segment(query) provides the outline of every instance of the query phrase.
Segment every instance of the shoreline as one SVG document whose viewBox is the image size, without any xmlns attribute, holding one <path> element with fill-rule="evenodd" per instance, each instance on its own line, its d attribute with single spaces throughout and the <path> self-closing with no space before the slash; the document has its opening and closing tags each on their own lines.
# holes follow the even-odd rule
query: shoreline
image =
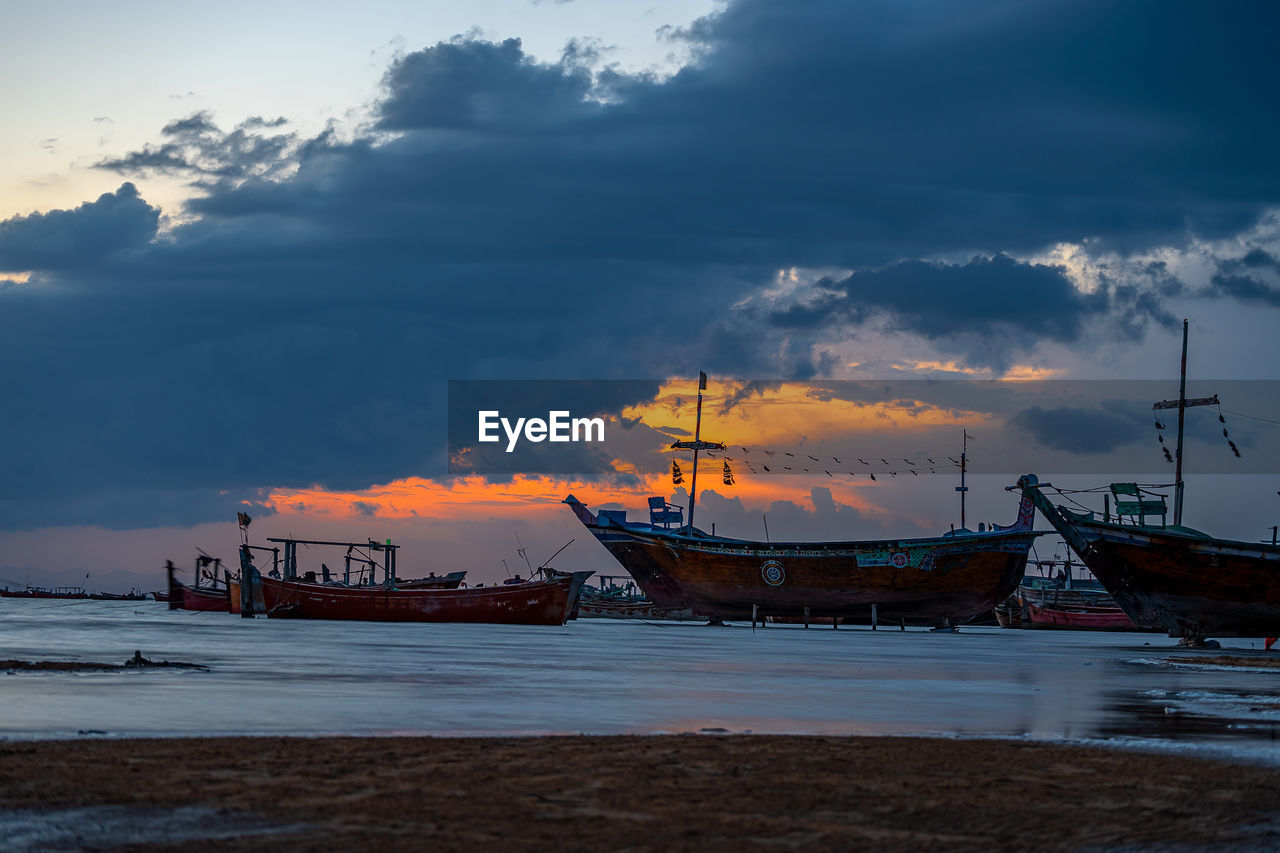
<svg viewBox="0 0 1280 853">
<path fill-rule="evenodd" d="M 1280 770 L 1239 761 L 1102 745 L 962 737 L 685 734 L 663 735 L 480 737 L 199 737 L 0 741 L 0 831 L 10 824 L 26 827 L 32 848 L 73 831 L 83 846 L 131 843 L 199 845 L 205 849 L 416 849 L 427 843 L 450 850 L 493 844 L 529 850 L 555 847 L 740 849 L 753 846 L 868 845 L 895 851 L 927 845 L 973 850 L 1032 845 L 1045 850 L 1088 846 L 1272 846 L 1280 844 Z"/>
</svg>

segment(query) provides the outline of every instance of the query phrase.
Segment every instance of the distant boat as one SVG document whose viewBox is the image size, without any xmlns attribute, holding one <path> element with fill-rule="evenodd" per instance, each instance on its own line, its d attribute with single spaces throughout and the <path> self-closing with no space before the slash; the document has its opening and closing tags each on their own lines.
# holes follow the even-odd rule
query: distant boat
<svg viewBox="0 0 1280 853">
<path fill-rule="evenodd" d="M 1130 631 L 1141 630 L 1130 619 L 1098 580 L 1073 577 L 1071 559 L 1062 561 L 1057 577 L 1027 575 L 1014 594 L 995 608 L 995 617 L 1002 628 L 1042 628 L 1080 630 Z M 1056 559 L 1032 561 L 1038 568 L 1052 571 L 1060 563 Z"/>
<path fill-rule="evenodd" d="M 222 572 L 220 559 L 201 554 L 196 560 L 195 571 L 195 585 L 188 585 L 178 580 L 176 576 L 177 569 L 171 561 L 165 561 L 168 581 L 168 604 L 170 610 L 182 610 L 224 612 L 231 612 L 231 599 L 226 580 L 220 576 Z M 201 584 L 201 580 L 207 580 L 208 584 Z"/>
<path fill-rule="evenodd" d="M 466 571 L 456 571 L 441 575 L 437 575 L 433 572 L 426 577 L 397 582 L 397 588 L 404 589 L 456 589 L 460 587 L 466 576 Z"/>
<path fill-rule="evenodd" d="M 49 588 L 28 586 L 22 589 L 12 590 L 6 588 L 0 591 L 0 597 L 38 599 L 87 599 L 91 597 L 82 586 L 60 586 Z"/>
<path fill-rule="evenodd" d="M 268 616 L 275 618 L 289 618 L 413 622 L 468 622 L 497 624 L 562 625 L 568 620 L 582 586 L 592 572 L 553 573 L 547 579 L 473 588 L 387 588 L 383 586 L 348 586 L 260 577 L 263 600 Z"/>
<path fill-rule="evenodd" d="M 133 590 L 128 593 L 108 593 L 104 592 L 90 593 L 88 597 L 94 600 L 121 601 L 139 601 L 146 600 L 146 594 L 137 590 Z"/>
<path fill-rule="evenodd" d="M 978 532 L 962 530 L 932 538 L 826 542 L 763 542 L 714 536 L 686 525 L 669 529 L 660 523 L 668 509 L 655 498 L 649 523 L 627 521 L 625 512 L 605 510 L 596 515 L 571 494 L 564 501 L 587 528 L 611 553 L 657 607 L 688 610 L 718 618 L 750 618 L 756 616 L 869 618 L 875 606 L 877 619 L 952 626 L 989 611 L 1013 591 L 1024 574 L 1028 553 L 1036 534 L 1031 530 L 1034 511 L 1030 497 L 1022 499 L 1016 523 Z"/>
</svg>

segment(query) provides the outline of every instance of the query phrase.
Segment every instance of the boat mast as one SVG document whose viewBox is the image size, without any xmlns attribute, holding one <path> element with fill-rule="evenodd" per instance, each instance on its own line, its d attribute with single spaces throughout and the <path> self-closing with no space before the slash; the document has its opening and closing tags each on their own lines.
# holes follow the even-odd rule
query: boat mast
<svg viewBox="0 0 1280 853">
<path fill-rule="evenodd" d="M 698 455 L 701 443 L 700 435 L 701 412 L 703 400 L 703 392 L 706 388 L 707 376 L 705 372 L 699 371 L 699 380 L 696 417 L 695 426 L 695 434 L 693 450 L 693 460 L 688 524 L 691 532 L 694 524 L 694 515 L 697 493 L 696 487 L 698 468 Z"/>
<path fill-rule="evenodd" d="M 693 463 L 688 520 L 687 527 L 692 533 L 697 493 L 696 488 L 698 454 L 700 450 L 717 450 L 722 451 L 726 449 L 724 443 L 705 441 L 700 440 L 700 430 L 703 393 L 707 386 L 707 376 L 705 372 L 700 371 L 694 441 L 674 441 L 669 448 L 673 450 L 693 450 Z"/>
<path fill-rule="evenodd" d="M 1175 461 L 1175 482 L 1174 525 L 1181 525 L 1182 519 L 1184 484 L 1182 471 L 1183 467 L 1183 450 L 1186 401 L 1186 383 L 1188 336 L 1189 321 L 1184 317 L 1180 375 L 1180 392 L 1178 404 L 1178 428 Z"/>
<path fill-rule="evenodd" d="M 960 463 L 961 482 L 959 486 L 955 488 L 955 491 L 960 493 L 961 501 L 961 529 L 966 529 L 966 513 L 965 500 L 968 489 L 965 483 L 965 479 L 967 463 L 967 431 L 963 431 L 962 451 Z"/>
<path fill-rule="evenodd" d="M 1217 395 L 1211 397 L 1186 399 L 1186 387 L 1188 336 L 1188 320 L 1184 318 L 1180 376 L 1180 394 L 1176 401 L 1168 400 L 1159 402 L 1153 405 L 1153 411 L 1177 407 L 1178 411 L 1178 424 L 1175 461 L 1174 526 L 1182 524 L 1184 487 L 1183 472 L 1184 426 L 1186 408 L 1220 404 Z"/>
</svg>

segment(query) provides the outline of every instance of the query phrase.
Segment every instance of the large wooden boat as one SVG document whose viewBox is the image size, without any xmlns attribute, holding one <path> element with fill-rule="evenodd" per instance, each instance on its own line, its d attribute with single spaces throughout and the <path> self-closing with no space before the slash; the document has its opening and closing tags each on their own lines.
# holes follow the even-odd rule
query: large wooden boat
<svg viewBox="0 0 1280 853">
<path fill-rule="evenodd" d="M 483 587 L 445 589 L 439 588 L 388 588 L 384 586 L 349 586 L 260 577 L 264 605 L 269 617 L 406 622 L 459 622 L 537 625 L 562 625 L 568 620 L 582 586 L 592 572 L 553 573 L 545 579 Z"/>
<path fill-rule="evenodd" d="M 1138 627 L 1165 630 L 1171 636 L 1189 639 L 1209 637 L 1263 637 L 1280 635 L 1280 546 L 1214 538 L 1184 525 L 1153 525 L 1100 519 L 1092 512 L 1082 513 L 1054 505 L 1033 473 L 1020 477 L 1017 486 L 1055 528 Z"/>
<path fill-rule="evenodd" d="M 168 607 L 172 610 L 183 610 L 225 612 L 231 612 L 231 600 L 227 584 L 219 576 L 221 571 L 218 559 L 201 555 L 196 562 L 196 584 L 192 586 L 179 581 L 176 576 L 177 569 L 171 561 L 165 561 L 168 581 Z M 201 579 L 211 581 L 206 586 L 200 583 Z M 208 571 L 210 566 L 216 566 L 213 572 Z"/>
<path fill-rule="evenodd" d="M 625 512 L 605 510 L 595 514 L 571 494 L 564 500 L 593 535 L 608 549 L 654 604 L 667 609 L 686 609 L 717 618 L 750 618 L 754 616 L 848 617 L 940 625 L 958 624 L 988 611 L 1014 591 L 1024 573 L 1028 552 L 1036 534 L 1031 531 L 1034 512 L 1030 497 L 1023 498 L 1016 523 L 978 532 L 962 530 L 932 538 L 829 542 L 764 542 L 713 536 L 690 526 L 666 528 L 656 523 L 627 522 Z"/>
</svg>

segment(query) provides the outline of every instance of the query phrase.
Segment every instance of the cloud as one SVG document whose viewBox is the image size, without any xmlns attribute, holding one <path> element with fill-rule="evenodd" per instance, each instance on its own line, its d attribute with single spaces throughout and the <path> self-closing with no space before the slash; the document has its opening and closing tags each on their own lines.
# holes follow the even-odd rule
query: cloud
<svg viewBox="0 0 1280 853">
<path fill-rule="evenodd" d="M 1066 264 L 1035 260 L 1048 246 L 1090 240 L 1091 251 L 1125 253 L 1240 232 L 1280 201 L 1276 112 L 1261 109 L 1280 60 L 1269 42 L 1280 8 L 1204 15 L 1195 4 L 928 3 L 740 0 L 674 36 L 693 46 L 691 63 L 670 77 L 618 72 L 580 42 L 549 63 L 529 57 L 518 40 L 451 39 L 401 56 L 388 69 L 372 127 L 302 138 L 276 119 L 250 118 L 225 130 L 205 111 L 169 122 L 154 143 L 98 164 L 126 175 L 180 174 L 198 185 L 184 221 L 155 240 L 157 214 L 128 183 L 94 203 L 0 223 L 0 269 L 33 270 L 31 283 L 1 289 L 0 394 L 27 407 L 3 427 L 0 476 L 28 505 L 0 523 L 57 522 L 66 506 L 95 505 L 110 524 L 146 523 L 145 502 L 105 498 L 168 489 L 227 490 L 251 500 L 259 487 L 357 487 L 445 470 L 446 379 L 663 377 L 706 369 L 737 376 L 808 378 L 839 369 L 838 348 L 853 338 L 874 349 L 889 335 L 904 335 L 981 364 L 1004 364 L 1048 340 L 1083 352 L 1102 337 L 1131 342 L 1152 322 L 1164 322 L 1172 276 L 1128 273 L 1082 288 Z M 819 288 L 772 299 L 779 269 L 833 270 Z M 1217 297 L 1256 299 L 1237 284 L 1226 284 Z"/>
<path fill-rule="evenodd" d="M 121 156 L 106 158 L 95 164 L 96 168 L 133 176 L 153 174 L 176 175 L 193 178 L 202 184 L 209 180 L 236 180 L 250 177 L 269 178 L 279 177 L 293 167 L 292 156 L 299 143 L 295 133 L 265 133 L 287 123 L 286 118 L 265 119 L 260 116 L 252 116 L 239 123 L 228 133 L 213 122 L 210 111 L 200 111 L 173 121 L 162 127 L 161 135 L 166 141 Z"/>
<path fill-rule="evenodd" d="M 1113 406 L 1087 408 L 1066 406 L 1050 408 L 1032 406 L 1016 414 L 1010 421 L 1010 425 L 1023 431 L 1042 447 L 1076 453 L 1107 453 L 1125 445 L 1138 443 L 1151 437 L 1154 421 L 1139 409 L 1135 409 L 1129 401 L 1117 401 Z"/>
<path fill-rule="evenodd" d="M 1242 257 L 1218 261 L 1218 271 L 1213 275 L 1208 289 L 1210 293 L 1232 297 L 1246 303 L 1250 302 L 1280 308 L 1280 258 L 1260 248 L 1253 248 Z"/>
<path fill-rule="evenodd" d="M 515 37 L 498 43 L 456 38 L 429 49 L 408 54 L 395 60 L 382 81 L 387 93 L 379 106 L 379 127 L 390 130 L 453 129 L 475 129 L 528 133 L 539 128 L 556 131 L 592 110 L 585 99 L 592 85 L 592 75 L 574 52 L 567 52 L 560 62 L 551 65 L 537 63 L 523 52 L 521 40 Z"/>
<path fill-rule="evenodd" d="M 833 333 L 883 317 L 888 328 L 928 338 L 945 351 L 961 353 L 973 364 L 1007 368 L 1016 354 L 1024 354 L 1043 341 L 1077 341 L 1086 323 L 1115 318 L 1114 327 L 1130 339 L 1140 338 L 1148 319 L 1170 324 L 1175 321 L 1150 293 L 1133 286 L 1119 285 L 1087 292 L 1076 289 L 1063 267 L 1017 261 L 1001 253 L 991 257 L 975 257 L 963 264 L 913 260 L 857 271 L 839 280 L 822 279 L 814 286 L 817 296 L 765 308 L 767 323 L 784 328 Z"/>
<path fill-rule="evenodd" d="M 0 223 L 0 269 L 56 271 L 88 268 L 109 257 L 145 246 L 156 234 L 160 211 L 141 199 L 134 184 L 126 182 L 114 193 L 104 193 L 94 202 L 87 202 L 72 210 L 62 210 L 13 217 Z"/>
</svg>

